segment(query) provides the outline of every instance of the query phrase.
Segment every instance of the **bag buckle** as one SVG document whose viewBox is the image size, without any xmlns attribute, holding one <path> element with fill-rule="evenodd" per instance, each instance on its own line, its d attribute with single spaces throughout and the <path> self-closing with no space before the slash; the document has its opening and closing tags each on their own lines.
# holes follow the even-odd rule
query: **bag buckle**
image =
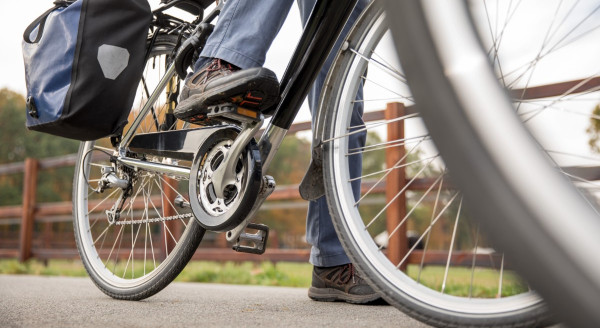
<svg viewBox="0 0 600 328">
<path fill-rule="evenodd" d="M 34 118 L 39 118 L 39 116 L 37 108 L 35 104 L 34 98 L 32 96 L 28 96 L 26 100 L 26 107 L 28 111 L 28 115 Z"/>
</svg>

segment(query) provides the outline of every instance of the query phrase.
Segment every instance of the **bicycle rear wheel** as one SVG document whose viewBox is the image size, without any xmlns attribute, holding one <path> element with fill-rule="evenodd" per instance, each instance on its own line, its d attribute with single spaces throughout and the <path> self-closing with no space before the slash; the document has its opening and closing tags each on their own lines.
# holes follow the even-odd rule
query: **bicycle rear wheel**
<svg viewBox="0 0 600 328">
<path fill-rule="evenodd" d="M 462 194 L 450 180 L 447 169 L 428 133 L 429 125 L 424 125 L 417 110 L 419 103 L 414 100 L 394 51 L 385 15 L 379 2 L 374 2 L 366 9 L 347 38 L 345 46 L 336 59 L 326 84 L 337 87 L 327 88 L 321 100 L 325 109 L 323 143 L 325 181 L 328 203 L 339 237 L 353 262 L 378 291 L 394 306 L 424 322 L 442 327 L 475 326 L 529 326 L 544 325 L 550 322 L 550 316 L 543 302 L 514 271 L 510 258 L 497 251 L 462 206 Z M 364 117 L 375 117 L 376 121 L 358 125 L 351 125 L 353 108 L 360 103 L 365 109 Z M 354 156 L 362 156 L 362 172 L 357 176 L 347 162 Z M 357 146 L 351 139 L 358 133 L 366 134 L 366 144 Z M 361 195 L 355 195 L 351 186 L 360 182 Z M 385 113 L 374 111 L 386 107 Z M 362 90 L 362 97 L 355 97 Z"/>
<path fill-rule="evenodd" d="M 596 305 L 600 297 L 600 264 L 593 260 L 600 246 L 600 222 L 593 195 L 596 177 L 584 177 L 585 169 L 573 170 L 566 158 L 588 159 L 588 164 L 598 165 L 598 154 L 576 153 L 587 140 L 571 136 L 572 145 L 556 149 L 556 143 L 545 139 L 541 127 L 550 114 L 560 112 L 581 115 L 595 124 L 599 117 L 591 111 L 598 102 L 598 38 L 599 32 L 597 13 L 600 7 L 597 2 L 544 1 L 542 6 L 520 1 L 515 3 L 487 2 L 473 3 L 468 7 L 460 1 L 388 1 L 390 14 L 398 17 L 392 24 L 402 61 L 415 98 L 422 109 L 423 117 L 452 172 L 456 182 L 463 190 L 471 211 L 492 233 L 491 237 L 509 253 L 520 271 L 561 317 L 574 327 L 600 326 L 600 314 Z M 504 49 L 525 53 L 532 49 L 532 57 L 516 64 L 502 61 Z M 507 28 L 513 20 L 518 21 L 520 10 L 529 8 L 534 11 L 521 17 L 526 24 L 512 32 Z M 568 130 L 569 122 L 563 115 L 549 132 L 556 135 Z M 503 37 L 512 34 L 521 40 L 521 47 L 508 47 Z M 521 38 L 537 28 L 542 28 L 536 44 Z M 479 17 L 470 15 L 468 8 L 475 14 L 479 4 L 486 13 L 487 23 L 480 24 Z M 479 24 L 480 35 L 474 28 Z M 541 83 L 554 89 L 542 88 Z"/>
<path fill-rule="evenodd" d="M 192 257 L 204 235 L 205 230 L 200 227 L 189 210 L 176 205 L 177 198 L 181 201 L 188 198 L 188 180 L 151 172 L 118 170 L 117 176 L 124 179 L 124 174 L 129 174 L 132 180 L 132 188 L 122 207 L 120 218 L 112 223 L 105 211 L 114 208 L 126 191 L 118 187 L 107 189 L 102 193 L 93 192 L 103 174 L 102 169 L 112 166 L 111 157 L 117 154 L 109 138 L 81 143 L 76 166 L 73 193 L 74 230 L 78 249 L 86 270 L 99 289 L 113 298 L 129 300 L 140 300 L 153 295 L 168 285 L 181 271 Z M 133 122 L 139 111 L 148 100 L 154 86 L 164 75 L 171 55 L 177 41 L 177 35 L 159 35 L 154 40 L 139 88 L 129 122 Z M 174 119 L 171 101 L 179 88 L 177 76 L 173 78 L 167 88 L 137 129 L 134 134 L 188 128 L 185 124 Z M 163 163 L 173 163 L 172 159 L 148 155 L 145 160 Z M 191 165 L 180 160 L 179 165 Z"/>
</svg>

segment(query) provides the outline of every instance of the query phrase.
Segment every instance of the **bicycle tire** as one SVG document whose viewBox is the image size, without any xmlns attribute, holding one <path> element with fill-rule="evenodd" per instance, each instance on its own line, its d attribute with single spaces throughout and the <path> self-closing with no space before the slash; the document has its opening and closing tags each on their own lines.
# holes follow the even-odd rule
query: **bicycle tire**
<svg viewBox="0 0 600 328">
<path fill-rule="evenodd" d="M 119 231 L 116 225 L 107 225 L 101 236 L 100 232 L 106 219 L 105 214 L 92 223 L 94 208 L 90 209 L 96 200 L 90 199 L 88 185 L 91 179 L 90 166 L 98 164 L 94 160 L 93 149 L 99 149 L 100 157 L 111 149 L 96 146 L 96 144 L 107 144 L 108 140 L 81 142 L 77 158 L 73 191 L 73 206 L 75 239 L 79 253 L 85 268 L 92 280 L 101 291 L 113 298 L 124 300 L 139 300 L 152 296 L 164 288 L 176 278 L 192 257 L 204 235 L 205 231 L 190 214 L 186 223 L 184 219 L 175 220 L 169 229 L 164 220 L 162 230 L 159 223 L 145 223 L 143 246 L 140 231 L 144 224 L 140 223 L 134 238 L 135 223 L 122 225 Z M 169 207 L 178 214 L 172 199 L 165 200 L 168 187 L 178 194 L 178 186 L 157 174 L 158 178 L 147 177 L 139 178 L 147 183 L 138 182 L 136 188 L 141 192 L 144 203 L 141 218 L 136 213 L 134 218 L 133 199 L 139 196 L 139 191 L 133 195 L 127 218 L 141 220 L 150 218 L 151 213 L 155 216 L 161 217 L 157 207 L 164 207 Z M 145 80 L 141 84 L 141 91 L 148 90 L 149 72 L 157 70 L 160 78 L 164 72 L 161 67 L 169 59 L 160 59 L 170 56 L 177 43 L 177 35 L 158 35 L 151 44 L 152 46 L 144 75 Z M 147 131 L 140 127 L 139 132 L 153 131 L 159 128 L 159 120 L 163 121 L 165 111 L 157 107 L 154 112 L 156 122 L 147 125 Z M 144 252 L 143 273 L 138 273 L 134 268 L 135 255 L 142 246 Z M 125 234 L 129 235 L 126 230 L 128 225 L 131 232 L 131 250 L 127 249 L 124 254 L 120 253 Z M 156 183 L 162 205 L 154 205 L 153 197 L 152 182 Z M 108 249 L 103 248 L 107 236 L 111 234 L 115 238 L 107 258 L 106 253 Z M 166 257 L 160 261 L 162 249 L 156 243 L 163 240 L 161 233 L 164 234 Z M 177 241 L 176 229 L 184 230 Z M 166 238 L 173 238 L 174 248 L 167 246 L 171 241 Z M 183 186 L 181 192 L 187 192 L 187 188 Z M 118 251 L 116 245 L 120 235 Z M 110 199 L 110 195 L 100 202 Z M 127 204 L 122 213 L 127 212 Z M 129 278 L 129 268 L 131 268 L 131 278 Z M 158 267 L 155 261 L 159 258 Z M 122 270 L 123 262 L 127 263 Z"/>
<path fill-rule="evenodd" d="M 431 132 L 472 209 L 499 245 L 512 256 L 518 269 L 542 295 L 560 318 L 573 327 L 594 327 L 600 325 L 600 315 L 596 305 L 600 297 L 600 267 L 597 261 L 591 261 L 600 247 L 600 222 L 596 211 L 590 203 L 548 160 L 548 156 L 540 151 L 540 146 L 525 129 L 505 91 L 500 85 L 475 31 L 473 22 L 464 3 L 459 1 L 387 1 L 387 10 L 399 18 L 391 22 L 398 51 L 407 68 L 406 73 L 416 98 L 421 106 L 424 119 L 431 128 Z M 500 153 L 508 149 L 512 155 L 510 160 Z M 437 97 L 429 97 L 427 90 L 435 89 Z M 469 64 L 461 66 L 459 60 L 469 58 Z M 434 110 L 443 104 L 444 111 Z M 401 33 L 408 30 L 412 33 Z"/>
<path fill-rule="evenodd" d="M 350 186 L 352 178 L 344 163 L 352 152 L 342 136 L 353 128 L 349 127 L 350 109 L 353 98 L 348 96 L 357 94 L 359 80 L 367 80 L 367 85 L 371 81 L 362 74 L 366 69 L 366 63 L 387 30 L 387 26 L 381 2 L 372 2 L 358 20 L 346 40 L 345 49 L 338 54 L 325 85 L 335 87 L 327 87 L 321 99 L 321 107 L 329 109 L 321 112 L 325 115 L 323 119 L 324 175 L 325 185 L 329 208 L 339 238 L 352 261 L 376 290 L 380 292 L 388 302 L 409 315 L 423 322 L 441 327 L 460 327 L 465 326 L 488 327 L 519 327 L 544 326 L 552 322 L 551 316 L 542 300 L 533 292 L 526 291 L 519 295 L 496 299 L 477 299 L 469 297 L 458 297 L 434 291 L 427 287 L 418 283 L 407 275 L 395 268 L 395 263 L 391 263 L 375 242 L 375 238 L 367 230 L 367 226 L 354 203 L 355 199 Z M 370 65 L 368 69 L 369 75 L 374 72 Z"/>
</svg>

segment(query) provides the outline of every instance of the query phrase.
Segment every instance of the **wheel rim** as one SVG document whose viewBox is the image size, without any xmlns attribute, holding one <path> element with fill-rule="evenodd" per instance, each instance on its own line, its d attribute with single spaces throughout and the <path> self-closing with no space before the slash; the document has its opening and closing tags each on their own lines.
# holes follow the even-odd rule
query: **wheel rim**
<svg viewBox="0 0 600 328">
<path fill-rule="evenodd" d="M 350 219 L 341 222 L 359 253 L 355 255 L 368 263 L 369 269 L 376 272 L 380 281 L 385 287 L 379 286 L 384 293 L 388 290 L 403 294 L 417 303 L 441 313 L 446 311 L 468 316 L 508 315 L 541 305 L 541 300 L 537 295 L 526 288 L 524 292 L 507 297 L 485 299 L 474 297 L 472 279 L 468 296 L 460 297 L 448 294 L 449 279 L 448 270 L 444 270 L 441 285 L 442 292 L 419 283 L 422 271 L 412 277 L 401 272 L 390 261 L 377 241 L 373 228 L 395 200 L 385 201 L 374 210 L 365 210 L 375 213 L 366 219 L 356 203 L 364 207 L 373 207 L 375 190 L 389 179 L 390 172 L 400 168 L 412 172 L 405 178 L 414 184 L 423 172 L 427 173 L 429 165 L 437 166 L 441 174 L 434 178 L 429 175 L 430 186 L 421 195 L 408 197 L 414 202 L 420 202 L 424 198 L 437 196 L 435 203 L 439 212 L 431 216 L 431 222 L 438 224 L 444 210 L 450 209 L 454 201 L 456 213 L 452 217 L 450 231 L 452 238 L 446 254 L 448 258 L 458 251 L 454 236 L 458 234 L 458 227 L 465 221 L 461 213 L 460 198 L 456 193 L 444 196 L 448 202 L 438 202 L 445 189 L 445 170 L 429 138 L 421 133 L 424 129 L 417 123 L 407 123 L 407 129 L 413 125 L 412 134 L 406 134 L 402 140 L 376 141 L 370 144 L 369 139 L 377 139 L 376 135 L 367 137 L 367 145 L 361 149 L 349 149 L 347 136 L 358 130 L 374 131 L 381 136 L 381 128 L 401 121 L 418 120 L 417 115 L 409 111 L 399 117 L 387 118 L 384 122 L 370 123 L 363 126 L 350 126 L 351 112 L 360 81 L 365 81 L 365 96 L 362 101 L 368 112 L 369 102 L 377 103 L 370 108 L 381 108 L 387 101 L 400 101 L 412 106 L 412 97 L 406 86 L 399 87 L 398 79 L 404 84 L 403 74 L 394 63 L 377 51 L 388 46 L 387 26 L 381 13 L 377 8 L 372 26 L 361 31 L 353 31 L 345 53 L 343 77 L 335 81 L 340 88 L 339 100 L 330 106 L 337 109 L 329 121 L 333 124 L 332 132 L 325 141 L 326 149 L 330 149 L 330 174 L 327 178 L 333 180 L 333 190 L 337 191 L 328 195 L 334 202 L 339 215 Z M 370 171 L 364 167 L 368 154 L 400 146 L 406 147 L 405 157 L 394 165 Z M 347 163 L 349 154 L 363 153 L 362 192 L 357 203 L 350 184 L 357 178 L 352 177 Z M 502 283 L 508 273 L 504 268 L 504 258 L 500 256 L 501 268 L 497 285 L 501 295 L 504 294 Z M 430 244 L 430 229 L 420 232 L 418 241 Z M 408 161 L 406 153 L 419 153 L 417 146 L 425 148 L 421 155 Z M 386 90 L 388 95 L 381 97 L 382 93 L 368 91 L 374 87 Z M 397 81 L 392 83 L 380 82 L 382 74 Z M 408 214 L 403 224 L 409 225 L 411 212 L 407 209 Z M 475 247 L 486 245 L 481 241 L 474 241 Z M 412 207 L 415 214 L 420 203 Z M 368 98 L 368 93 L 378 96 Z M 376 181 L 365 181 L 374 177 Z M 401 190 L 397 195 L 408 192 Z M 392 235 L 399 230 L 393 230 Z"/>
</svg>

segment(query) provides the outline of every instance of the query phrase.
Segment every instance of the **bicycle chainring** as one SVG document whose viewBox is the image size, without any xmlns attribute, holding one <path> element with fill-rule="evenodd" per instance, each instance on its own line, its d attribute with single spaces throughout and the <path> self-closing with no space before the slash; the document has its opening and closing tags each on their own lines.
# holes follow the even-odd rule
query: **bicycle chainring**
<svg viewBox="0 0 600 328">
<path fill-rule="evenodd" d="M 242 222 L 248 214 L 253 206 L 259 191 L 261 183 L 261 171 L 260 154 L 254 140 L 247 146 L 246 150 L 237 160 L 235 171 L 236 178 L 234 183 L 225 187 L 224 197 L 218 197 L 215 191 L 212 178 L 214 173 L 221 165 L 225 165 L 224 160 L 238 132 L 234 128 L 218 130 L 201 146 L 196 154 L 191 168 L 189 185 L 190 205 L 195 216 L 201 226 L 208 230 L 221 232 L 231 230 Z"/>
</svg>

